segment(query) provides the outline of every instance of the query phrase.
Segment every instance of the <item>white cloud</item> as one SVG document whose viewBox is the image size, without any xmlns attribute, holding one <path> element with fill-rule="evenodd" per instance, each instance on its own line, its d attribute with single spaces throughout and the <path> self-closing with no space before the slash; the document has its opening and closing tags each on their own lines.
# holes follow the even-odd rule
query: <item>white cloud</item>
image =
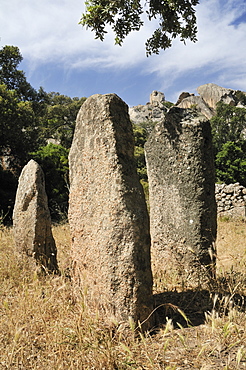
<svg viewBox="0 0 246 370">
<path fill-rule="evenodd" d="M 21 3 L 17 0 L 3 0 L 1 7 L 0 19 L 1 29 L 1 43 L 17 45 L 21 50 L 25 57 L 38 61 L 53 60 L 58 57 L 63 57 L 71 54 L 75 52 L 79 45 L 78 37 L 82 35 L 81 26 L 78 25 L 83 3 L 75 0 L 55 0 L 51 1 L 47 0 L 38 1 L 24 0 Z"/>
<path fill-rule="evenodd" d="M 245 82 L 246 76 L 246 50 L 245 46 L 246 22 L 236 26 L 231 24 L 246 10 L 244 1 L 228 1 L 223 7 L 218 0 L 205 0 L 197 7 L 198 33 L 198 42 L 194 43 L 188 42 L 186 46 L 176 40 L 173 44 L 173 47 L 157 57 L 153 58 L 150 66 L 148 66 L 149 71 L 157 73 L 163 80 L 163 89 L 169 88 L 173 84 L 175 80 L 191 72 L 203 74 L 206 76 L 216 74 L 217 83 L 235 84 L 241 88 L 246 88 Z"/>
<path fill-rule="evenodd" d="M 93 33 L 82 28 L 78 23 L 84 8 L 83 2 L 76 0 L 44 0 L 40 1 L 24 0 L 20 4 L 18 0 L 2 0 L 0 15 L 1 33 L 1 45 L 9 44 L 19 46 L 24 57 L 29 59 L 33 63 L 54 62 L 63 63 L 72 67 L 80 68 L 84 68 L 95 65 L 103 67 L 119 67 L 123 68 L 136 63 L 141 59 L 145 58 L 144 44 L 143 37 L 145 37 L 146 31 L 132 33 L 126 40 L 123 48 L 115 46 L 112 33 L 107 34 L 103 43 L 99 40 L 95 40 Z"/>
<path fill-rule="evenodd" d="M 174 94 L 178 93 L 180 88 L 174 85 L 188 74 L 191 78 L 186 83 L 186 89 L 192 92 L 196 87 L 197 76 L 204 76 L 205 82 L 214 82 L 226 87 L 239 88 L 246 91 L 246 50 L 245 46 L 246 24 L 232 25 L 232 23 L 246 11 L 245 0 L 229 0 L 225 2 L 218 0 L 200 0 L 200 4 L 197 8 L 198 30 L 198 43 L 187 42 L 185 47 L 180 41 L 175 40 L 171 49 L 162 52 L 157 56 L 145 57 L 145 41 L 152 34 L 154 27 L 153 22 L 142 28 L 140 32 L 133 32 L 126 39 L 122 47 L 114 46 L 112 31 L 107 34 L 103 43 L 94 39 L 93 33 L 82 28 L 78 23 L 84 8 L 84 2 L 80 0 L 44 0 L 40 1 L 24 0 L 1 0 L 0 19 L 0 29 L 1 45 L 15 45 L 19 47 L 30 70 L 34 71 L 41 64 L 49 62 L 63 66 L 65 70 L 83 70 L 94 68 L 107 71 L 111 70 L 124 71 L 131 68 L 137 68 L 138 72 L 142 71 L 143 76 L 152 74 L 158 77 L 158 84 L 157 88 L 165 92 L 169 90 Z M 211 75 L 216 76 L 216 81 L 209 81 L 208 79 Z"/>
</svg>

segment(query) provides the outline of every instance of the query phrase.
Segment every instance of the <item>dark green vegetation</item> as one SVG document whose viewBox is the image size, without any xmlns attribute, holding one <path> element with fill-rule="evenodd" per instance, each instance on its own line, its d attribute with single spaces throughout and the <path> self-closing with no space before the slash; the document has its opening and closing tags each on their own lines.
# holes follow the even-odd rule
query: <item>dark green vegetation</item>
<svg viewBox="0 0 246 370">
<path fill-rule="evenodd" d="M 199 0 L 151 0 L 142 4 L 141 0 L 129 0 L 125 1 L 117 0 L 110 1 L 106 0 L 89 0 L 85 2 L 86 6 L 86 11 L 82 16 L 80 23 L 95 32 L 95 37 L 103 42 L 106 32 L 106 26 L 109 25 L 112 29 L 115 35 L 115 43 L 121 45 L 127 35 L 133 31 L 139 31 L 144 23 L 142 16 L 145 12 L 148 20 L 154 22 L 158 19 L 158 26 L 150 38 L 146 42 L 146 52 L 147 56 L 153 54 L 159 54 L 159 51 L 171 47 L 173 39 L 180 37 L 180 40 L 184 42 L 189 39 L 195 43 L 197 31 L 195 11 L 194 7 L 199 3 Z"/>
<path fill-rule="evenodd" d="M 71 144 L 77 113 L 86 98 L 72 98 L 56 93 L 47 93 L 41 88 L 37 91 L 27 82 L 24 72 L 17 68 L 22 60 L 22 56 L 18 48 L 14 46 L 5 46 L 0 51 L 0 218 L 9 221 L 11 218 L 18 178 L 23 167 L 32 157 L 43 167 L 46 179 L 46 189 L 49 197 L 50 207 L 53 218 L 58 219 L 67 212 L 68 188 L 68 152 Z"/>
<path fill-rule="evenodd" d="M 226 184 L 238 182 L 242 185 L 246 187 L 246 141 L 245 137 L 246 131 L 246 108 L 239 108 L 225 104 L 221 102 L 217 104 L 216 115 L 211 119 L 211 123 L 213 139 L 216 171 L 216 181 L 220 183 L 226 183 Z M 242 103 L 244 103 L 246 98 L 241 92 L 237 92 L 237 96 L 241 96 Z"/>
<path fill-rule="evenodd" d="M 11 221 L 12 212 L 19 174 L 24 165 L 32 158 L 36 160 L 44 170 L 46 181 L 46 187 L 52 219 L 57 220 L 66 217 L 68 204 L 69 183 L 68 176 L 68 154 L 73 135 L 77 113 L 86 98 L 72 98 L 53 92 L 47 93 L 41 88 L 37 91 L 27 82 L 24 72 L 17 69 L 22 59 L 19 49 L 13 46 L 5 46 L 0 51 L 0 220 Z M 216 168 L 216 178 L 217 182 L 231 183 L 238 182 L 246 187 L 246 142 L 244 134 L 246 123 L 246 108 L 237 108 L 220 102 L 217 106 L 216 114 L 211 120 L 214 148 L 214 153 Z M 153 122 L 148 121 L 138 125 L 133 125 L 135 140 L 135 155 L 139 177 L 144 189 L 147 198 L 148 192 L 148 182 L 144 151 L 144 145 L 153 126 Z M 246 106 L 246 95 L 237 90 L 236 94 L 239 102 Z"/>
</svg>

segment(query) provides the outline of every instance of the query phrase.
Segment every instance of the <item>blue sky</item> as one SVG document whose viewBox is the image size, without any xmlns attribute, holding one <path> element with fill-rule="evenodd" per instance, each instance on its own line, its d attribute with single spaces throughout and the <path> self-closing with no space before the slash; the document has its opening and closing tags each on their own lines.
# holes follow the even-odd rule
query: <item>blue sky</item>
<svg viewBox="0 0 246 370">
<path fill-rule="evenodd" d="M 141 104 L 146 104 L 152 91 L 157 90 L 164 92 L 166 99 L 175 102 L 182 91 L 186 91 L 197 94 L 195 89 L 202 84 L 212 82 L 224 87 L 246 91 L 246 0 L 201 0 L 197 7 L 198 37 L 198 43 L 187 42 L 186 46 L 178 40 L 174 40 L 172 48 L 147 58 L 145 54 L 145 42 L 155 28 L 155 23 L 146 24 L 139 32 L 132 32 L 126 39 L 122 47 L 114 45 L 113 36 L 111 32 L 107 34 L 104 42 L 95 40 L 92 32 L 81 27 L 78 23 L 84 8 L 84 1 L 74 0 L 1 0 L 0 15 L 0 47 L 7 45 L 14 45 L 19 47 L 24 59 L 20 67 L 24 71 L 29 82 L 37 89 L 41 86 L 48 92 L 54 91 L 73 97 L 89 96 L 96 93 L 116 93 L 130 106 Z"/>
</svg>

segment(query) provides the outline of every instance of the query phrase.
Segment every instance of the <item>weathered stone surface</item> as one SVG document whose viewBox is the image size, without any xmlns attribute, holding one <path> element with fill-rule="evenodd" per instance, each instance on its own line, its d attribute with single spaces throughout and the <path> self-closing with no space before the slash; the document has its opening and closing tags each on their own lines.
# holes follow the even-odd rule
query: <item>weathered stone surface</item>
<svg viewBox="0 0 246 370">
<path fill-rule="evenodd" d="M 15 244 L 18 252 L 24 257 L 29 257 L 30 264 L 36 265 L 37 264 L 44 270 L 53 271 L 57 271 L 58 269 L 56 257 L 57 252 L 51 228 L 51 221 L 48 206 L 47 196 L 45 190 L 44 174 L 40 166 L 34 160 L 30 160 L 26 166 L 23 169 L 19 178 L 19 182 L 18 186 L 13 214 L 13 227 Z"/>
<path fill-rule="evenodd" d="M 162 105 L 163 102 L 165 102 L 165 96 L 163 92 L 155 91 L 153 91 L 150 95 L 150 104 L 154 106 L 158 106 Z"/>
<path fill-rule="evenodd" d="M 210 119 L 216 114 L 216 105 L 219 101 L 242 108 L 246 107 L 243 102 L 245 100 L 240 101 L 236 90 L 224 88 L 212 83 L 209 83 L 196 88 L 200 96 L 196 96 L 188 92 L 182 92 L 179 97 L 175 105 L 181 108 L 195 108 L 206 117 Z M 150 101 L 145 105 L 140 105 L 129 108 L 129 114 L 132 121 L 136 124 L 140 124 L 147 121 L 150 121 L 154 123 L 162 121 L 164 119 L 165 113 L 168 110 L 163 103 L 165 102 L 165 97 L 162 92 L 154 91 L 150 94 Z M 242 96 L 246 96 L 246 92 L 241 92 Z"/>
<path fill-rule="evenodd" d="M 215 195 L 217 204 L 218 216 L 221 217 L 227 217 L 233 219 L 246 219 L 246 200 L 245 198 L 246 190 L 243 186 L 238 183 L 232 184 L 215 184 Z"/>
<path fill-rule="evenodd" d="M 182 101 L 184 99 L 191 96 L 193 96 L 195 95 L 188 92 L 182 92 L 179 96 L 179 97 L 177 101 L 176 105 L 179 105 Z"/>
<path fill-rule="evenodd" d="M 182 99 L 181 102 L 177 105 L 178 107 L 187 109 L 188 108 L 193 108 L 193 107 L 199 112 L 205 116 L 206 118 L 210 119 L 212 118 L 214 114 L 213 112 L 204 101 L 201 97 L 192 95 Z"/>
<path fill-rule="evenodd" d="M 239 107 L 245 107 L 243 103 L 240 100 L 237 94 L 236 90 L 224 88 L 212 83 L 208 83 L 198 87 L 197 90 L 200 96 L 194 96 L 194 94 L 189 94 L 188 92 L 184 92 L 180 95 L 176 105 L 181 108 L 190 108 L 194 107 L 206 117 L 210 120 L 216 113 L 216 104 L 219 102 L 223 102 L 223 103 Z M 246 92 L 241 92 L 242 97 Z"/>
<path fill-rule="evenodd" d="M 224 102 L 226 104 L 232 105 L 236 106 L 236 101 L 234 96 L 233 94 L 234 90 L 221 87 L 217 85 L 212 83 L 207 83 L 209 84 L 205 84 L 198 87 L 197 90 L 199 94 L 203 99 L 207 105 L 211 108 L 215 110 L 216 108 L 216 104 L 220 101 Z"/>
<path fill-rule="evenodd" d="M 147 121 L 154 123 L 158 122 L 162 120 L 163 120 L 165 113 L 167 109 L 163 104 L 164 101 L 165 103 L 165 98 L 164 93 L 157 91 L 153 91 L 150 95 L 150 102 L 149 102 L 145 105 L 139 105 L 129 108 L 129 113 L 131 121 L 136 124 L 140 124 Z"/>
<path fill-rule="evenodd" d="M 135 322 L 145 320 L 152 310 L 152 275 L 150 263 L 150 245 L 149 220 L 142 187 L 139 182 L 134 161 L 134 138 L 127 105 L 114 93 L 104 95 L 94 95 L 87 99 L 81 108 L 77 117 L 75 133 L 69 157 L 70 167 L 70 186 L 69 219 L 71 229 L 73 258 L 75 265 L 75 279 L 81 278 L 81 284 L 87 284 L 89 296 L 97 297 L 100 305 L 108 306 L 118 320 L 126 322 L 130 315 Z"/>
<path fill-rule="evenodd" d="M 152 106 L 149 104 L 145 104 L 147 105 L 140 105 L 132 107 L 129 108 L 129 112 L 130 118 L 133 123 L 137 123 L 137 124 L 152 120 Z"/>
<path fill-rule="evenodd" d="M 170 277 L 177 275 L 182 279 L 189 280 L 192 285 L 205 281 L 208 275 L 212 273 L 214 266 L 213 246 L 216 236 L 216 207 L 214 189 L 214 168 L 212 150 L 212 142 L 210 125 L 204 116 L 198 116 L 189 110 L 173 107 L 167 113 L 164 121 L 155 126 L 145 146 L 149 185 L 150 209 L 150 225 L 152 244 L 152 260 L 153 272 L 162 271 Z"/>
</svg>

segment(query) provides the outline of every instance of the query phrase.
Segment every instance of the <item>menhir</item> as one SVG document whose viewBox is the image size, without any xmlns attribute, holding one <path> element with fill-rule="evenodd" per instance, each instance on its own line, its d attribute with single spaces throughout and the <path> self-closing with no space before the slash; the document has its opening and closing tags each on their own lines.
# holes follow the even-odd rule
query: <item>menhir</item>
<svg viewBox="0 0 246 370">
<path fill-rule="evenodd" d="M 57 253 L 55 242 L 52 234 L 50 213 L 48 207 L 47 194 L 46 196 L 45 187 L 44 175 L 40 166 L 34 160 L 30 160 L 26 166 L 23 169 L 19 178 L 19 182 L 16 197 L 13 215 L 13 228 L 15 244 L 17 251 L 21 256 L 26 258 L 29 263 L 34 266 L 38 266 L 42 271 L 53 272 L 58 272 L 58 266 L 56 257 Z"/>
<path fill-rule="evenodd" d="M 215 268 L 215 253 L 214 249 L 217 225 L 215 194 L 215 176 L 212 147 L 212 139 L 209 121 L 203 116 L 199 116 L 191 110 L 173 107 L 166 114 L 164 120 L 155 126 L 145 146 L 149 186 L 150 216 L 150 228 L 152 243 L 151 249 L 152 255 L 153 272 L 168 279 L 175 277 L 176 282 L 190 286 L 199 285 L 209 281 L 214 274 Z"/>
<path fill-rule="evenodd" d="M 150 245 L 149 220 L 142 187 L 139 182 L 134 159 L 134 139 L 132 127 L 128 113 L 128 106 L 114 93 L 104 95 L 94 95 L 87 99 L 81 108 L 77 117 L 75 132 L 69 156 L 70 174 L 69 220 L 72 240 L 72 249 L 74 265 L 74 277 L 76 282 L 88 287 L 88 297 L 98 301 L 99 307 L 106 307 L 119 322 L 128 322 L 130 316 L 136 323 L 145 321 L 151 312 L 152 308 L 152 276 L 150 262 Z M 151 326 L 150 319 L 145 324 L 145 328 Z"/>
</svg>

